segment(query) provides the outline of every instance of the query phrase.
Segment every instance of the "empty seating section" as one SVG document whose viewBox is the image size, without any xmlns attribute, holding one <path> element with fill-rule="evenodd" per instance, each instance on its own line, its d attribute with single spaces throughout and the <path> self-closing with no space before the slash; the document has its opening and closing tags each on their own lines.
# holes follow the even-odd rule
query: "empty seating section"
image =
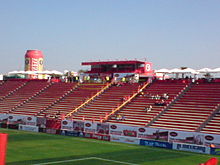
<svg viewBox="0 0 220 165">
<path fill-rule="evenodd" d="M 42 111 L 55 102 L 63 97 L 64 97 L 65 93 L 66 93 L 72 89 L 75 85 L 76 84 L 70 83 L 63 83 L 59 82 L 61 83 L 53 83 L 47 88 L 37 95 L 21 106 L 17 108 L 12 112 L 15 114 L 21 114 L 32 115 L 36 115 L 40 112 Z"/>
<path fill-rule="evenodd" d="M 26 82 L 20 81 L 7 81 L 1 85 L 0 86 L 0 99 L 2 100 L 7 96 L 14 93 L 16 90 L 24 85 L 25 85 Z"/>
<path fill-rule="evenodd" d="M 220 124 L 220 111 L 218 111 L 213 117 L 206 125 L 202 130 L 201 132 L 210 133 L 220 134 L 220 128 L 219 130 Z M 217 84 L 212 84 L 212 88 L 211 86 L 213 93 L 215 93 L 215 96 L 212 97 L 214 97 L 216 102 L 218 102 L 218 107 L 216 108 L 219 108 L 220 100 L 220 83 L 215 83 Z"/>
<path fill-rule="evenodd" d="M 168 81 L 170 82 L 162 81 L 156 81 L 149 86 L 144 89 L 142 94 L 141 94 L 136 97 L 122 109 L 120 111 L 118 114 L 112 117 L 109 121 L 110 122 L 125 124 L 135 125 L 140 126 L 144 126 L 150 122 L 153 118 L 154 117 L 163 110 L 164 106 L 161 106 L 155 105 L 155 102 L 159 100 L 157 100 L 152 97 L 157 96 L 155 95 L 163 96 L 164 93 L 168 94 L 169 98 L 165 100 L 167 104 L 176 96 L 185 88 L 187 84 L 177 81 Z M 119 115 L 124 117 L 125 119 L 123 120 L 117 119 L 117 116 L 120 116 Z M 152 106 L 151 111 L 150 109 L 147 113 L 146 108 L 149 107 Z"/>
<path fill-rule="evenodd" d="M 97 98 L 94 100 L 88 105 L 81 110 L 80 111 L 80 112 L 74 115 L 73 118 L 74 119 L 82 120 L 84 118 L 85 120 L 89 120 L 100 121 L 100 119 L 103 119 L 106 115 L 107 114 L 111 113 L 113 109 L 122 104 L 122 99 L 125 97 L 131 96 L 132 94 L 137 92 L 139 85 L 138 83 L 128 84 L 130 83 L 125 83 L 120 86 L 114 85 L 112 86 L 103 93 Z"/>
<path fill-rule="evenodd" d="M 42 113 L 44 115 L 48 115 L 53 116 L 57 114 L 57 112 L 60 118 L 61 113 L 65 115 L 71 112 L 76 108 L 79 106 L 88 99 L 90 98 L 103 88 L 106 84 L 94 83 L 84 83 L 82 84 L 81 84 L 76 88 L 72 91 L 70 92 L 58 102 L 49 108 L 49 109 Z"/>
<path fill-rule="evenodd" d="M 29 99 L 33 96 L 39 93 L 41 89 L 42 89 L 48 85 L 49 84 L 45 81 L 29 81 L 21 88 L 20 88 L 15 92 L 11 95 L 5 98 L 4 100 L 0 101 L 1 112 L 6 113 L 7 113 L 14 108 L 19 105 L 23 103 Z"/>
<path fill-rule="evenodd" d="M 200 83 L 198 84 L 193 84 L 191 88 L 191 89 L 184 94 L 183 97 L 176 101 L 176 103 L 171 106 L 167 112 L 162 115 L 159 119 L 152 124 L 152 127 L 157 127 L 171 129 L 184 130 L 189 131 L 193 131 L 197 130 L 200 125 L 206 120 L 209 115 L 213 112 L 220 101 L 220 84 L 214 83 Z"/>
</svg>

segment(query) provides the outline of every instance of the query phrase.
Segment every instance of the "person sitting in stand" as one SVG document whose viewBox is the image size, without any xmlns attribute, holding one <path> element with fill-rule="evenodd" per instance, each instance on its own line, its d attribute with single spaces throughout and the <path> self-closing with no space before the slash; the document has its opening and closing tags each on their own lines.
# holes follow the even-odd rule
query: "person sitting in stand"
<svg viewBox="0 0 220 165">
<path fill-rule="evenodd" d="M 148 106 L 150 107 L 145 107 L 145 110 L 147 113 L 151 111 L 152 109 L 152 105 Z"/>
<path fill-rule="evenodd" d="M 122 115 L 118 114 L 116 117 L 117 122 L 118 121 L 122 119 Z"/>
<path fill-rule="evenodd" d="M 160 106 L 165 106 L 166 104 L 167 103 L 163 100 L 159 101 L 157 101 L 156 100 L 155 105 Z"/>
<path fill-rule="evenodd" d="M 166 101 L 169 97 L 170 96 L 166 93 L 164 93 L 161 98 L 164 99 L 166 99 Z"/>
</svg>

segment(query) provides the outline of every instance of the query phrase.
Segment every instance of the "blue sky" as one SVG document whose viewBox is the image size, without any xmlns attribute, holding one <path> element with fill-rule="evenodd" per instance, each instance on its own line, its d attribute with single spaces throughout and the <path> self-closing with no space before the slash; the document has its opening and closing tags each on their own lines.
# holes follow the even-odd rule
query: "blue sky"
<svg viewBox="0 0 220 165">
<path fill-rule="evenodd" d="M 154 64 L 154 69 L 167 68 L 172 68 L 184 66 L 191 67 L 197 69 L 205 67 L 215 68 L 220 66 L 220 0 L 0 0 L 0 53 L 1 60 L 0 73 L 6 73 L 13 70 L 24 70 L 24 55 L 27 49 L 37 49 L 42 50 L 45 57 L 45 69 L 51 70 L 54 69 L 61 71 L 68 70 L 72 70 L 76 71 L 84 68 L 80 64 L 85 61 L 138 59 L 142 60 L 146 59 Z"/>
</svg>

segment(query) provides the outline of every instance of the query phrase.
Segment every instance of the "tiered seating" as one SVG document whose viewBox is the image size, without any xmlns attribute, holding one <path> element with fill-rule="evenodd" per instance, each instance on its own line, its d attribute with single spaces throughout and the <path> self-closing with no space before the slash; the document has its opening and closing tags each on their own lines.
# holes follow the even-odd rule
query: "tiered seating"
<svg viewBox="0 0 220 165">
<path fill-rule="evenodd" d="M 218 111 L 214 116 L 206 125 L 202 130 L 201 132 L 208 133 L 220 134 L 219 125 L 220 127 L 220 112 Z M 220 100 L 220 83 L 214 83 L 216 84 L 212 84 L 212 87 L 213 91 L 215 94 L 216 102 L 218 99 L 218 106 L 215 107 L 218 108 L 219 108 Z"/>
<path fill-rule="evenodd" d="M 64 94 L 71 90 L 75 85 L 76 84 L 68 83 L 63 83 L 59 82 L 61 83 L 53 83 L 51 86 L 46 89 L 41 93 L 35 97 L 34 97 L 25 104 L 24 104 L 13 111 L 14 114 L 22 114 L 31 115 L 35 115 L 49 106 L 61 98 L 64 97 Z"/>
<path fill-rule="evenodd" d="M 99 121 L 100 119 L 100 117 L 104 119 L 105 115 L 110 113 L 115 108 L 121 104 L 122 104 L 122 98 L 126 97 L 127 96 L 131 96 L 132 94 L 137 92 L 139 85 L 138 83 L 128 84 L 130 83 L 125 83 L 120 86 L 114 85 L 112 86 L 97 98 L 90 104 L 84 108 L 79 113 L 75 114 L 74 113 L 73 119 L 83 120 L 81 119 Z"/>
<path fill-rule="evenodd" d="M 191 89 L 180 99 L 165 113 L 155 122 L 152 125 L 152 127 L 157 127 L 169 129 L 183 130 L 190 131 L 195 131 L 207 118 L 215 109 L 215 108 L 220 101 L 220 85 L 215 83 L 201 83 L 199 84 L 193 84 Z"/>
<path fill-rule="evenodd" d="M 1 112 L 6 113 L 10 111 L 10 110 L 18 105 L 24 103 L 22 102 L 26 101 L 35 94 L 36 94 L 42 89 L 48 85 L 49 84 L 45 81 L 30 81 L 26 83 L 26 85 L 19 89 L 11 95 L 8 97 L 7 97 L 2 101 L 0 101 L 0 106 Z"/>
<path fill-rule="evenodd" d="M 11 94 L 14 94 L 12 93 L 16 91 L 16 90 L 24 85 L 25 85 L 26 81 L 7 81 L 1 85 L 0 86 L 0 99 L 2 100 L 7 96 Z"/>
<path fill-rule="evenodd" d="M 220 113 L 219 113 L 215 114 L 215 115 L 201 131 L 201 132 L 206 133 L 220 134 L 220 128 L 219 130 L 220 124 Z"/>
<path fill-rule="evenodd" d="M 50 108 L 41 114 L 44 115 L 56 116 L 57 113 L 59 118 L 61 114 L 65 114 L 65 115 L 71 112 L 85 101 L 91 97 L 103 88 L 106 84 L 94 83 L 85 83 L 81 84 L 71 92 L 58 102 L 55 104 Z"/>
<path fill-rule="evenodd" d="M 170 82 L 162 81 L 157 81 L 153 83 L 148 87 L 143 90 L 143 94 L 139 95 L 135 98 L 120 111 L 117 115 L 112 117 L 112 119 L 108 121 L 111 122 L 125 124 L 141 126 L 144 126 L 149 123 L 152 119 L 154 117 L 163 110 L 164 106 L 159 106 L 155 105 L 156 100 L 151 97 L 157 95 L 161 96 L 165 93 L 166 93 L 170 96 L 169 97 L 166 101 L 166 103 L 169 103 L 174 97 L 178 95 L 179 91 L 180 93 L 187 84 L 181 82 L 175 81 L 168 81 Z M 124 116 L 124 120 L 117 119 L 117 116 Z M 152 109 L 148 112 L 147 113 L 146 108 L 152 106 Z"/>
</svg>

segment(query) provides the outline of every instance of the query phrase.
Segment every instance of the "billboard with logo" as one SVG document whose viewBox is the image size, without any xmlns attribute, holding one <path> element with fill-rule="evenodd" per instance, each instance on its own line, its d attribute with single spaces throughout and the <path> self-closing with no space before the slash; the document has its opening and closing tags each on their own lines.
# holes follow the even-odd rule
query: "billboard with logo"
<svg viewBox="0 0 220 165">
<path fill-rule="evenodd" d="M 46 120 L 47 122 L 46 118 L 38 117 L 37 118 L 37 126 L 40 128 L 46 128 Z"/>
<path fill-rule="evenodd" d="M 37 124 L 37 117 L 33 116 L 25 116 L 24 119 L 25 125 L 29 125 L 36 126 Z"/>
<path fill-rule="evenodd" d="M 116 142 L 124 143 L 133 144 L 139 144 L 140 143 L 140 139 L 134 137 L 122 136 L 115 135 L 111 135 L 111 141 Z"/>
<path fill-rule="evenodd" d="M 83 132 L 84 130 L 84 122 L 82 121 L 73 121 L 73 131 L 79 132 Z"/>
<path fill-rule="evenodd" d="M 8 116 L 8 124 L 25 124 L 25 116 L 11 114 Z"/>
<path fill-rule="evenodd" d="M 73 129 L 73 121 L 71 120 L 62 120 L 61 125 L 61 130 L 65 130 L 72 131 Z"/>
<path fill-rule="evenodd" d="M 204 135 L 200 133 L 195 132 L 191 132 L 177 131 L 170 131 L 169 134 L 169 142 L 184 143 L 195 144 L 200 145 L 204 145 Z"/>
<path fill-rule="evenodd" d="M 97 128 L 96 133 L 101 134 L 109 134 L 109 124 L 107 123 L 97 123 Z"/>
<path fill-rule="evenodd" d="M 186 151 L 193 152 L 201 153 L 206 154 L 210 154 L 210 147 L 203 146 L 199 145 L 191 144 L 175 143 L 173 143 L 173 149 L 176 150 Z"/>
<path fill-rule="evenodd" d="M 137 137 L 137 133 L 138 127 L 135 127 L 123 125 L 117 124 L 110 124 L 110 131 L 109 129 L 110 134 L 115 135 L 122 136 Z"/>
<path fill-rule="evenodd" d="M 90 121 L 85 121 L 84 124 L 84 132 L 91 133 L 95 133 L 97 128 L 97 123 Z"/>
<path fill-rule="evenodd" d="M 204 145 L 207 146 L 211 146 L 215 148 L 220 148 L 220 135 L 210 134 L 204 134 Z"/>
<path fill-rule="evenodd" d="M 0 123 L 3 123 L 1 122 L 6 123 L 8 119 L 8 117 L 9 115 L 4 113 L 2 114 L 0 114 Z"/>
<path fill-rule="evenodd" d="M 152 140 L 148 140 L 140 139 L 140 145 L 148 146 L 155 147 L 163 148 L 172 149 L 172 143 L 159 141 Z"/>
<path fill-rule="evenodd" d="M 33 132 L 39 132 L 39 128 L 37 126 L 29 125 L 25 125 L 19 124 L 19 130 L 21 130 Z"/>
<path fill-rule="evenodd" d="M 145 139 L 153 140 L 164 141 L 168 141 L 168 137 L 169 131 L 167 130 L 162 129 L 152 128 L 139 127 L 138 130 L 138 138 Z"/>
</svg>

